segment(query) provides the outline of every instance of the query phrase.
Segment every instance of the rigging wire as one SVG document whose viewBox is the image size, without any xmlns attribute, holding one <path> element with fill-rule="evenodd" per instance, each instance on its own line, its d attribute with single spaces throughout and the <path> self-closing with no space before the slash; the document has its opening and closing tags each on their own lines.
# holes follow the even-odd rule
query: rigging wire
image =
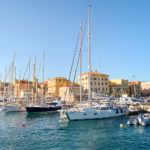
<svg viewBox="0 0 150 150">
<path fill-rule="evenodd" d="M 81 51 L 83 43 L 83 42 L 85 35 L 86 28 L 88 20 L 88 19 L 87 17 L 85 24 L 82 38 L 81 42 L 81 46 L 79 52 L 76 66 L 75 70 L 72 84 L 71 89 L 69 96 L 69 102 L 70 104 L 70 100 L 73 89 L 74 85 L 74 82 L 75 80 L 78 67 L 78 64 L 80 59 Z M 68 106 L 68 105 L 67 104 L 67 106 Z"/>
</svg>

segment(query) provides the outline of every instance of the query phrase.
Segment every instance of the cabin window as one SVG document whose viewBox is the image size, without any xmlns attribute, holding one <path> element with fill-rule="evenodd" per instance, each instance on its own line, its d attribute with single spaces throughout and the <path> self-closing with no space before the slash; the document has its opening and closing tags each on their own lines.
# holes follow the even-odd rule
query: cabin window
<svg viewBox="0 0 150 150">
<path fill-rule="evenodd" d="M 87 115 L 85 112 L 84 115 Z"/>
<path fill-rule="evenodd" d="M 94 115 L 97 115 L 97 113 L 94 113 Z"/>
</svg>

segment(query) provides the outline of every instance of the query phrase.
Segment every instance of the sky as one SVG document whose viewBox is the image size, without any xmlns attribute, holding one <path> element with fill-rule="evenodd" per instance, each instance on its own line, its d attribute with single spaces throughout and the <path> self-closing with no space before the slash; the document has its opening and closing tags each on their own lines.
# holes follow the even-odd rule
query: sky
<svg viewBox="0 0 150 150">
<path fill-rule="evenodd" d="M 109 75 L 109 79 L 114 79 L 121 78 L 130 80 L 150 81 L 149 57 L 150 55 L 150 1 L 148 0 L 0 0 L 0 71 L 2 74 L 2 79 L 3 81 L 5 69 L 8 69 L 13 57 L 14 50 L 16 53 L 16 74 L 19 78 L 19 72 L 27 78 L 29 74 L 25 74 L 25 70 L 28 63 L 29 57 L 31 57 L 31 69 L 33 71 L 34 56 L 36 56 L 36 75 L 39 69 L 40 71 L 38 77 L 41 81 L 42 77 L 42 68 L 39 67 L 41 63 L 44 49 L 46 53 L 45 64 L 45 72 L 44 79 L 62 76 L 68 78 L 73 57 L 73 55 L 80 27 L 80 21 L 85 27 L 85 24 L 88 12 L 88 4 L 91 5 L 91 56 L 92 71 L 96 71 L 107 74 Z M 82 53 L 82 71 L 87 73 L 88 69 L 87 65 L 88 61 L 88 45 L 87 26 L 83 42 Z M 74 72 L 77 59 L 77 54 L 76 56 L 76 60 L 74 64 Z M 33 75 L 31 70 L 30 81 Z M 79 75 L 79 68 L 76 74 Z M 79 45 L 77 50 L 79 52 Z"/>
</svg>

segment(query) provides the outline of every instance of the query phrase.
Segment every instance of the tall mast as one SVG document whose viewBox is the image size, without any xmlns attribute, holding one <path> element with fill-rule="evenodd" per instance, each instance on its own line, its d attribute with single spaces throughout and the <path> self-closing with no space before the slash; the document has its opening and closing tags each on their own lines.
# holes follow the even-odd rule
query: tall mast
<svg viewBox="0 0 150 150">
<path fill-rule="evenodd" d="M 14 51 L 14 55 L 12 63 L 12 84 L 11 82 L 12 86 L 12 90 L 11 88 L 12 92 L 13 99 L 15 99 L 15 87 L 16 89 L 15 84 L 15 61 L 16 53 Z M 14 91 L 13 88 L 13 82 L 14 84 Z"/>
<path fill-rule="evenodd" d="M 42 100 L 44 103 L 44 72 L 45 60 L 45 52 L 44 50 L 43 59 L 43 71 L 42 84 L 43 84 L 42 87 Z"/>
<path fill-rule="evenodd" d="M 29 95 L 30 91 L 30 62 L 31 58 L 29 56 L 29 61 L 28 68 L 29 66 L 28 70 L 29 68 L 28 73 L 28 92 L 27 90 L 28 94 L 28 100 L 29 98 L 30 93 Z"/>
<path fill-rule="evenodd" d="M 91 48 L 90 35 L 90 7 L 92 6 L 88 5 L 88 39 L 89 53 L 89 67 L 88 65 L 89 73 L 89 85 L 88 98 L 90 102 L 91 99 Z"/>
<path fill-rule="evenodd" d="M 14 67 L 14 98 L 17 98 L 16 91 L 16 67 Z"/>
<path fill-rule="evenodd" d="M 82 97 L 82 22 L 80 22 L 80 105 L 81 107 Z"/>
<path fill-rule="evenodd" d="M 33 68 L 34 66 L 33 75 L 33 82 L 32 95 L 32 104 L 33 102 L 35 89 L 35 79 L 36 81 L 35 76 L 35 72 L 36 60 L 36 55 L 34 59 L 34 63 Z"/>
</svg>

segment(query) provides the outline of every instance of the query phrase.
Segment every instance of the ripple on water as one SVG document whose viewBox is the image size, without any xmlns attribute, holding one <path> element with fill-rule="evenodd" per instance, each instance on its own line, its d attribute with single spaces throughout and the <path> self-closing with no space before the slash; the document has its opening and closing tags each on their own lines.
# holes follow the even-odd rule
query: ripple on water
<svg viewBox="0 0 150 150">
<path fill-rule="evenodd" d="M 150 130 L 150 127 L 140 127 L 132 126 L 128 127 L 120 128 L 120 123 L 126 124 L 128 117 L 123 117 L 106 119 L 98 120 L 85 121 L 67 122 L 59 122 L 59 114 L 51 114 L 53 115 L 47 114 L 44 115 L 40 114 L 28 115 L 24 113 L 6 113 L 0 112 L 0 140 L 1 150 L 17 150 L 26 149 L 30 150 L 39 149 L 43 150 L 56 149 L 92 149 L 96 150 L 101 149 L 107 150 L 116 149 L 120 150 L 127 149 L 149 149 L 150 143 L 150 138 L 149 134 Z M 23 127 L 17 127 L 24 122 L 25 126 Z"/>
</svg>

